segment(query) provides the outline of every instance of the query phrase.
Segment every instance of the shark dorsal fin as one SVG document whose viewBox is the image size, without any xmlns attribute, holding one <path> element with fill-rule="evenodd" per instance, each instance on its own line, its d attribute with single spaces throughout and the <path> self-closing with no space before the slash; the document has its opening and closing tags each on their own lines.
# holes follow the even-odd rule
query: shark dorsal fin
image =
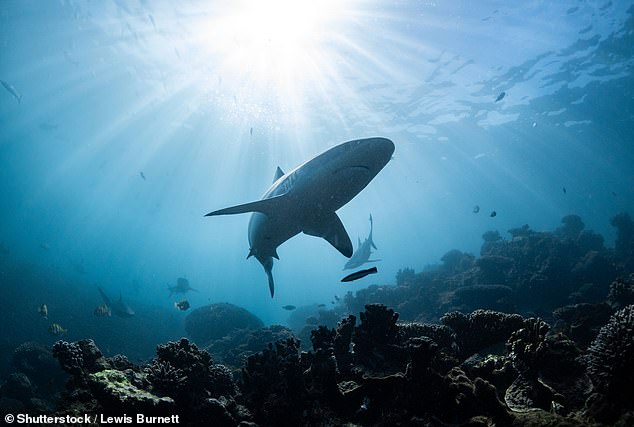
<svg viewBox="0 0 634 427">
<path fill-rule="evenodd" d="M 286 193 L 279 195 L 273 197 L 235 206 L 211 212 L 204 216 L 214 216 L 221 215 L 238 214 L 252 212 L 259 212 L 269 216 L 283 209 L 283 202 L 285 199 Z"/>
<path fill-rule="evenodd" d="M 285 174 L 279 166 L 278 166 L 275 173 L 273 181 L 274 182 L 276 181 Z"/>
</svg>

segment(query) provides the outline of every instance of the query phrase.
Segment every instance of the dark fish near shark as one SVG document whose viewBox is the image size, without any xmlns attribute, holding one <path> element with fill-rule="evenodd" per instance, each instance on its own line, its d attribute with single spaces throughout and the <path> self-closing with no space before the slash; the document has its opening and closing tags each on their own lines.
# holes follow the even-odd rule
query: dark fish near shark
<svg viewBox="0 0 634 427">
<path fill-rule="evenodd" d="M 111 310 L 108 305 L 104 303 L 98 306 L 94 309 L 93 314 L 97 317 L 108 317 L 112 314 Z"/>
<path fill-rule="evenodd" d="M 285 305 L 281 307 L 285 310 L 291 311 L 296 309 L 296 306 L 292 305 L 288 304 L 290 305 Z"/>
<path fill-rule="evenodd" d="M 324 238 L 344 256 L 350 258 L 353 253 L 352 243 L 336 211 L 346 204 L 368 185 L 390 160 L 395 148 L 394 143 L 386 138 L 376 137 L 350 141 L 337 145 L 285 174 L 278 166 L 272 184 L 260 200 L 211 212 L 205 216 L 236 214 L 253 212 L 249 223 L 248 234 L 250 249 L 247 258 L 254 256 L 262 265 L 267 275 L 271 298 L 274 294 L 274 282 L 272 274 L 273 258 L 278 259 L 277 248 L 289 239 L 302 232 L 309 235 Z"/>
<path fill-rule="evenodd" d="M 105 304 L 110 308 L 112 313 L 120 317 L 131 317 L 135 315 L 135 312 L 124 302 L 122 298 L 122 294 L 120 292 L 120 297 L 118 301 L 113 301 L 103 292 L 101 288 L 98 288 L 99 291 Z"/>
<path fill-rule="evenodd" d="M 183 301 L 175 302 L 174 304 L 175 308 L 179 310 L 184 311 L 188 310 L 190 307 L 190 303 L 186 300 L 181 300 Z"/>
<path fill-rule="evenodd" d="M 45 319 L 48 319 L 48 311 L 47 304 L 41 304 L 38 309 L 38 313 Z"/>
<path fill-rule="evenodd" d="M 495 102 L 499 102 L 500 101 L 505 97 L 506 93 L 504 91 L 500 93 L 496 99 Z"/>
<path fill-rule="evenodd" d="M 48 331 L 51 335 L 58 336 L 64 335 L 68 333 L 68 330 L 63 328 L 62 326 L 57 323 L 53 323 L 49 328 Z"/>
<path fill-rule="evenodd" d="M 348 282 L 360 279 L 370 274 L 374 274 L 378 272 L 377 268 L 375 267 L 371 267 L 373 268 L 358 271 L 346 276 L 342 279 L 341 278 L 341 282 Z"/>
</svg>

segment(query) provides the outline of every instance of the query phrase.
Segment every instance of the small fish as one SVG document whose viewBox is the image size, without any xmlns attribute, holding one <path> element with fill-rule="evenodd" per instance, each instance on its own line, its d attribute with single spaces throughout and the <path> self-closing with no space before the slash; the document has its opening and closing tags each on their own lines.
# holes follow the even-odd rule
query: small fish
<svg viewBox="0 0 634 427">
<path fill-rule="evenodd" d="M 475 214 L 479 213 L 480 209 L 479 205 L 476 205 L 475 207 L 474 205 L 473 212 Z"/>
<path fill-rule="evenodd" d="M 496 217 L 497 214 L 495 210 L 491 212 L 489 216 L 492 217 Z"/>
<path fill-rule="evenodd" d="M 296 309 L 296 306 L 292 305 L 288 304 L 290 305 L 286 305 L 282 307 L 285 310 L 291 311 Z"/>
<path fill-rule="evenodd" d="M 0 80 L 0 82 L 5 89 L 19 102 L 17 103 L 21 103 L 22 95 L 18 93 L 16 89 L 12 85 L 7 82 L 3 80 Z"/>
<path fill-rule="evenodd" d="M 144 180 L 146 180 L 146 178 L 143 172 L 141 170 L 139 173 L 141 178 Z"/>
<path fill-rule="evenodd" d="M 250 135 L 252 138 L 253 134 L 253 127 L 251 127 L 250 130 Z"/>
<path fill-rule="evenodd" d="M 101 304 L 94 309 L 94 315 L 97 317 L 108 317 L 112 314 L 111 310 L 108 305 L 104 304 Z"/>
<path fill-rule="evenodd" d="M 373 268 L 358 271 L 346 276 L 342 279 L 341 278 L 341 282 L 348 282 L 360 279 L 370 274 L 374 274 L 378 272 L 377 268 L 375 267 L 371 267 Z"/>
<path fill-rule="evenodd" d="M 48 319 L 48 309 L 46 304 L 41 304 L 38 309 L 38 313 L 45 319 Z"/>
<path fill-rule="evenodd" d="M 340 301 L 340 296 L 339 298 L 336 294 L 334 297 L 336 301 Z"/>
<path fill-rule="evenodd" d="M 335 301 L 333 300 L 330 302 L 333 306 L 335 303 Z"/>
<path fill-rule="evenodd" d="M 179 309 L 177 310 L 185 311 L 189 309 L 190 307 L 190 303 L 186 300 L 181 300 L 183 301 L 175 302 L 174 304 L 175 308 Z"/>
<path fill-rule="evenodd" d="M 58 336 L 60 336 L 68 333 L 68 330 L 64 328 L 57 323 L 54 323 L 49 327 L 48 331 L 51 335 Z"/>
<path fill-rule="evenodd" d="M 322 303 L 323 304 L 318 304 L 317 306 L 318 308 L 322 308 L 326 306 L 326 305 Z"/>
<path fill-rule="evenodd" d="M 496 99 L 495 102 L 498 102 L 502 100 L 506 95 L 506 94 L 504 91 L 500 93 Z"/>
<path fill-rule="evenodd" d="M 148 17 L 153 27 L 154 31 L 157 31 L 157 29 L 155 21 L 153 16 L 151 15 L 153 14 L 149 14 Z"/>
<path fill-rule="evenodd" d="M 613 191 L 612 190 L 611 194 L 616 197 L 617 195 L 617 193 Z"/>
<path fill-rule="evenodd" d="M 563 187 L 562 190 L 565 195 L 567 192 L 566 187 Z"/>
</svg>

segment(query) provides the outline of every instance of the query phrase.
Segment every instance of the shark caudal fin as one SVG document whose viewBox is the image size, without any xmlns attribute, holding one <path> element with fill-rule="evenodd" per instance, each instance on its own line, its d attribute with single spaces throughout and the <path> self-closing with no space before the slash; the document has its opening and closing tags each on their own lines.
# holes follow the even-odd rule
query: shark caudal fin
<svg viewBox="0 0 634 427">
<path fill-rule="evenodd" d="M 282 208 L 280 206 L 286 198 L 284 194 L 257 201 L 230 207 L 214 211 L 207 214 L 204 216 L 212 216 L 236 214 L 255 212 L 259 212 L 270 216 L 271 214 L 277 212 Z"/>
<path fill-rule="evenodd" d="M 328 242 L 347 258 L 351 257 L 353 253 L 353 247 L 350 239 L 340 219 L 335 212 L 331 212 L 312 219 L 308 224 L 304 224 L 302 231 L 306 234 L 323 238 Z"/>
<path fill-rule="evenodd" d="M 372 247 L 376 250 L 377 250 L 377 248 L 374 243 L 373 240 L 373 221 L 371 213 L 369 219 L 371 226 L 369 237 L 369 240 Z"/>
<path fill-rule="evenodd" d="M 271 270 L 265 270 L 268 278 L 268 283 L 270 291 L 271 297 L 272 299 L 274 296 L 274 281 Z"/>
</svg>

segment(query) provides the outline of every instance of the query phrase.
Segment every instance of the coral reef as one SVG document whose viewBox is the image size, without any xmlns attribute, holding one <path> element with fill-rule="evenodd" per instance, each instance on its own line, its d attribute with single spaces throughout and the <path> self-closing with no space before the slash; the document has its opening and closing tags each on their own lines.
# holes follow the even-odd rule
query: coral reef
<svg viewBox="0 0 634 427">
<path fill-rule="evenodd" d="M 580 303 L 582 304 L 567 305 L 554 310 L 553 317 L 559 330 L 573 340 L 578 345 L 582 348 L 586 348 L 598 333 L 600 328 L 606 323 L 612 314 L 612 310 L 607 303 L 595 304 Z"/>
<path fill-rule="evenodd" d="M 521 328 L 524 324 L 524 320 L 521 315 L 513 314 L 508 314 L 486 310 L 477 310 L 468 315 L 457 312 L 446 313 L 440 320 L 443 324 L 451 328 L 456 333 L 456 341 L 458 348 L 458 353 L 462 356 L 463 360 L 477 352 L 493 345 L 505 342 L 512 333 Z"/>
<path fill-rule="evenodd" d="M 253 412 L 256 422 L 265 424 L 274 425 L 279 421 L 283 425 L 293 426 L 301 425 L 301 417 L 305 404 L 306 389 L 303 377 L 303 370 L 300 362 L 299 349 L 299 342 L 293 338 L 271 344 L 261 352 L 249 357 L 242 371 L 242 377 L 239 385 L 244 403 L 255 410 Z"/>
<path fill-rule="evenodd" d="M 219 339 L 211 341 L 203 348 L 213 355 L 214 359 L 234 369 L 239 370 L 244 364 L 247 358 L 266 347 L 270 343 L 294 337 L 293 333 L 286 327 L 279 325 L 268 326 L 251 330 L 238 329 Z M 308 328 L 309 334 L 312 328 Z"/>
<path fill-rule="evenodd" d="M 610 306 L 612 308 L 616 310 L 621 309 L 631 304 L 634 304 L 634 273 L 631 273 L 627 279 L 618 278 L 611 283 L 607 298 L 607 302 Z"/>
<path fill-rule="evenodd" d="M 184 386 L 187 378 L 181 369 L 174 368 L 169 361 L 163 361 L 155 360 L 144 369 L 146 374 L 147 380 L 150 382 L 152 390 L 156 392 L 156 394 L 161 396 L 171 393 L 179 394 Z"/>
<path fill-rule="evenodd" d="M 107 369 L 99 372 L 88 374 L 88 383 L 91 390 L 99 401 L 107 414 L 117 414 L 128 412 L 134 412 L 152 415 L 171 415 L 175 410 L 175 401 L 169 397 L 159 397 L 137 387 L 129 380 L 125 373 L 117 370 Z"/>
<path fill-rule="evenodd" d="M 601 330 L 588 349 L 586 358 L 587 364 L 587 372 L 594 385 L 595 395 L 588 405 L 590 410 L 598 419 L 608 422 L 614 422 L 618 416 L 625 412 L 634 410 L 634 402 L 631 398 L 634 394 L 634 305 L 629 305 L 613 315 L 608 322 Z"/>
<path fill-rule="evenodd" d="M 198 308 L 189 313 L 185 320 L 185 329 L 187 333 L 193 340 L 201 345 L 205 345 L 212 340 L 216 340 L 225 336 L 236 330 L 245 329 L 255 329 L 260 328 L 264 325 L 261 320 L 251 313 L 244 309 L 228 303 L 220 303 L 216 304 L 212 304 Z"/>
<path fill-rule="evenodd" d="M 51 413 L 51 401 L 44 398 L 43 371 L 49 370 L 53 356 L 68 375 L 64 394 L 56 410 L 58 414 L 104 413 L 111 414 L 133 413 L 179 415 L 181 425 L 249 426 L 344 425 L 385 426 L 397 425 L 430 426 L 462 425 L 467 426 L 583 426 L 632 425 L 634 385 L 634 281 L 631 246 L 634 230 L 630 217 L 622 213 L 611 221 L 617 229 L 617 248 L 606 250 L 602 237 L 588 229 L 577 215 L 564 216 L 561 226 L 552 232 L 534 231 L 527 225 L 509 230 L 511 238 L 506 240 L 496 231 L 485 232 L 479 258 L 453 249 L 441 258 L 442 263 L 417 272 L 408 268 L 399 271 L 395 285 L 374 285 L 343 297 L 339 303 L 328 307 L 309 306 L 295 328 L 302 342 L 287 328 L 278 325 L 266 326 L 247 312 L 227 304 L 214 304 L 193 312 L 186 318 L 187 332 L 199 345 L 186 338 L 156 346 L 156 357 L 148 364 L 136 365 L 124 356 L 104 357 L 93 341 L 57 342 L 52 351 L 27 343 L 13 355 L 14 370 L 0 387 L 0 410 Z"/>
<path fill-rule="evenodd" d="M 615 244 L 615 254 L 618 260 L 622 263 L 623 267 L 627 271 L 632 271 L 634 268 L 634 222 L 628 213 L 620 213 L 612 218 L 610 222 L 617 230 L 617 238 Z"/>
</svg>

